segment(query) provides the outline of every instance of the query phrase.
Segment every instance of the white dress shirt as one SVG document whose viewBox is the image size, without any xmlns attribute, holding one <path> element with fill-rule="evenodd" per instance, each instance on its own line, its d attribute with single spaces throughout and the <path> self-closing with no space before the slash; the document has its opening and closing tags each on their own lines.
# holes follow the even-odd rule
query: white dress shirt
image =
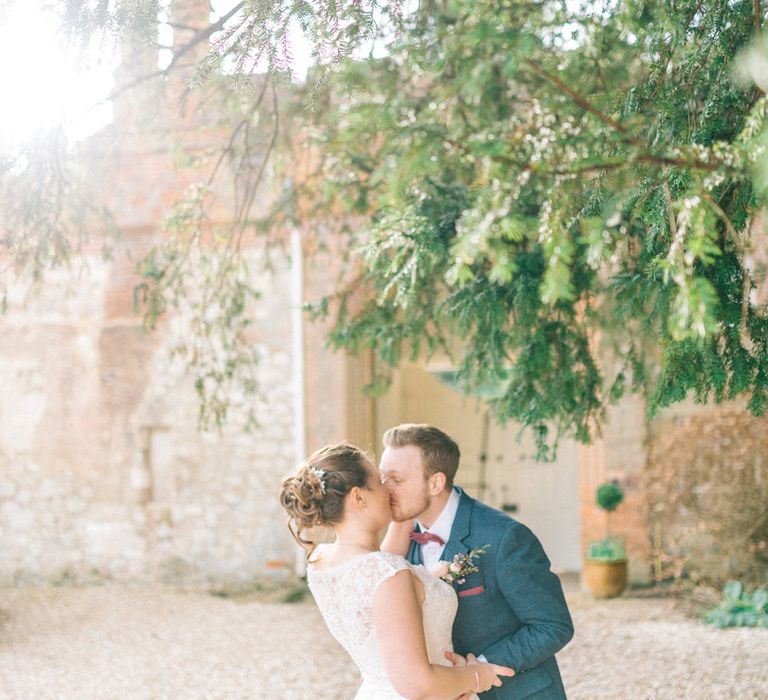
<svg viewBox="0 0 768 700">
<path fill-rule="evenodd" d="M 449 538 L 460 500 L 459 492 L 451 488 L 451 493 L 447 502 L 442 511 L 430 528 L 425 528 L 418 520 L 416 521 L 421 532 L 428 532 L 438 536 L 447 542 Z M 437 542 L 429 541 L 420 546 L 421 558 L 425 568 L 429 571 L 438 563 L 445 547 Z"/>
<path fill-rule="evenodd" d="M 424 528 L 420 522 L 416 520 L 421 532 L 429 532 L 440 537 L 447 543 L 460 501 L 459 493 L 451 488 L 451 495 L 443 510 L 430 529 Z M 433 541 L 429 541 L 420 546 L 422 562 L 428 571 L 432 569 L 440 559 L 445 546 Z M 481 655 L 476 658 L 482 662 L 487 662 L 485 655 Z"/>
</svg>

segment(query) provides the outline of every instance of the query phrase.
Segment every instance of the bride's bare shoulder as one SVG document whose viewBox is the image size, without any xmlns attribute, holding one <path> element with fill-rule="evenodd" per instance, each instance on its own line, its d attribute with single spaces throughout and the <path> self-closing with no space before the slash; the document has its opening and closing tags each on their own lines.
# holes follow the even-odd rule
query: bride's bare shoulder
<svg viewBox="0 0 768 700">
<path fill-rule="evenodd" d="M 322 571 L 328 569 L 333 569 L 341 567 L 363 559 L 364 557 L 377 553 L 370 550 L 353 548 L 340 549 L 332 544 L 320 544 L 313 552 L 308 562 L 314 571 Z"/>
</svg>

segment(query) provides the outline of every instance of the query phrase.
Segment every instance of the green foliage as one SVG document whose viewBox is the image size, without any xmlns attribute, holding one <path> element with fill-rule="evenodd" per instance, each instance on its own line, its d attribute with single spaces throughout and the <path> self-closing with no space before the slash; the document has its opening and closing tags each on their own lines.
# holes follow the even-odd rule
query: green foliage
<svg viewBox="0 0 768 700">
<path fill-rule="evenodd" d="M 0 134 L 0 256 L 4 260 L 0 272 L 0 313 L 5 313 L 9 283 L 16 277 L 27 277 L 34 286 L 42 284 L 46 273 L 53 268 L 69 266 L 76 262 L 89 246 L 100 248 L 104 257 L 109 258 L 118 233 L 109 212 L 95 203 L 94 190 L 96 186 L 85 167 L 68 159 L 66 136 L 61 125 L 56 125 L 38 134 L 29 143 L 8 145 Z"/>
<path fill-rule="evenodd" d="M 613 512 L 623 500 L 625 494 L 616 480 L 607 482 L 598 487 L 596 494 L 596 501 L 598 506 L 608 512 Z"/>
<path fill-rule="evenodd" d="M 483 392 L 497 418 L 532 428 L 542 458 L 551 457 L 559 434 L 586 442 L 598 434 L 608 406 L 630 390 L 646 396 L 649 415 L 690 395 L 701 402 L 747 397 L 750 411 L 762 416 L 768 404 L 768 312 L 750 300 L 750 293 L 766 281 L 749 264 L 749 250 L 764 244 L 765 232 L 754 225 L 768 201 L 768 104 L 761 67 L 766 45 L 755 40 L 765 22 L 767 4 L 743 0 L 680 0 L 674 3 L 589 3 L 429 0 L 410 12 L 378 0 L 324 0 L 318 3 L 245 0 L 212 27 L 196 33 L 154 80 L 182 68 L 194 49 L 214 35 L 214 42 L 188 82 L 201 90 L 213 85 L 230 98 L 221 103 L 231 134 L 198 187 L 174 209 L 177 231 L 140 266 L 147 284 L 138 291 L 150 321 L 187 303 L 178 282 L 203 259 L 205 284 L 190 331 L 223 338 L 227 351 L 217 356 L 212 373 L 196 362 L 211 352 L 185 354 L 202 379 L 201 400 L 208 401 L 217 382 L 249 382 L 245 298 L 251 295 L 241 243 L 243 232 L 307 224 L 306 211 L 326 223 L 346 218 L 351 260 L 361 275 L 312 307 L 316 316 L 333 316 L 332 344 L 351 351 L 372 350 L 376 359 L 374 389 L 383 389 L 398 362 L 442 350 L 452 358 L 460 384 L 469 388 L 497 386 L 500 391 Z M 251 207 L 278 133 L 277 90 L 273 87 L 272 133 L 255 139 L 265 90 L 254 89 L 253 74 L 265 63 L 277 83 L 285 84 L 293 69 L 288 27 L 295 21 L 310 38 L 319 66 L 301 101 L 322 109 L 295 118 L 314 133 L 321 164 L 304 186 L 289 187 L 271 216 L 257 227 Z M 65 22 L 83 46 L 113 32 L 154 39 L 158 2 L 122 3 L 73 1 L 66 3 Z M 217 186 L 223 161 L 235 172 L 236 220 L 217 250 L 205 251 L 196 232 L 206 219 L 203 193 Z M 291 177 L 296 175 L 291 139 L 282 156 Z M 53 247 L 66 240 L 55 225 L 46 239 Z M 212 413 L 223 418 L 228 394 L 220 394 Z M 44 264 L 57 257 L 45 245 L 39 259 Z M 13 188 L 6 188 L 0 203 L 13 205 Z M 349 56 L 374 42 L 368 58 Z M 204 308 L 225 310 L 213 323 Z"/>
<path fill-rule="evenodd" d="M 78 48 L 84 64 L 110 64 L 110 52 L 120 51 L 122 81 L 104 101 L 148 90 L 158 114 L 147 115 L 147 123 L 121 124 L 106 138 L 116 138 L 108 152 L 119 153 L 118 140 L 135 127 L 141 132 L 154 119 L 168 129 L 168 152 L 177 154 L 183 182 L 193 169 L 200 177 L 170 205 L 163 229 L 167 235 L 135 268 L 143 280 L 134 291 L 134 304 L 151 330 L 170 311 L 173 325 L 173 356 L 190 371 L 199 400 L 199 426 L 204 429 L 230 421 L 246 427 L 254 424 L 258 361 L 251 330 L 255 299 L 260 295 L 254 282 L 255 262 L 249 251 L 254 232 L 261 232 L 253 217 L 280 131 L 287 126 L 278 111 L 277 92 L 294 77 L 292 29 L 298 25 L 312 43 L 315 66 L 310 90 L 315 95 L 335 66 L 374 34 L 381 22 L 397 27 L 402 12 L 397 4 L 375 0 L 328 0 L 316 1 L 245 0 L 234 4 L 208 27 L 184 18 L 190 11 L 206 22 L 205 8 L 181 2 L 88 0 L 44 4 L 61 21 L 62 35 Z M 0 312 L 5 311 L 7 284 L 23 274 L 39 285 L 50 268 L 67 264 L 93 243 L 86 234 L 102 237 L 105 253 L 114 229 L 108 212 L 101 211 L 86 177 L 93 168 L 89 146 L 74 149 L 60 124 L 33 142 L 9 148 L 0 134 L 0 253 L 4 261 L 0 276 Z M 169 84 L 186 85 L 200 93 L 194 97 L 197 128 L 222 137 L 189 147 L 188 132 L 180 135 L 183 144 L 171 140 L 179 134 L 177 112 L 189 114 L 190 105 L 156 99 Z M 221 208 L 211 216 L 217 190 L 232 198 L 232 219 L 227 226 L 213 226 L 211 221 L 220 221 Z M 165 48 L 170 64 L 159 68 L 160 26 L 169 34 L 173 24 L 174 46 Z M 98 147 L 101 169 L 109 173 L 111 155 Z"/>
<path fill-rule="evenodd" d="M 134 304 L 143 309 L 146 326 L 152 330 L 169 308 L 176 310 L 175 341 L 170 354 L 194 370 L 194 385 L 198 398 L 198 428 L 221 427 L 234 412 L 239 413 L 238 423 L 247 428 L 256 423 L 254 398 L 258 390 L 256 376 L 258 353 L 254 344 L 248 341 L 252 303 L 260 296 L 252 283 L 250 262 L 234 250 L 221 235 L 214 235 L 204 244 L 201 210 L 207 191 L 198 188 L 176 207 L 163 224 L 167 238 L 138 263 L 137 270 L 143 280 L 134 290 Z"/>
<path fill-rule="evenodd" d="M 704 618 L 706 622 L 718 628 L 737 627 L 768 627 L 768 589 L 762 588 L 754 589 L 751 593 L 744 590 L 742 584 L 738 581 L 730 581 L 723 589 L 723 599 L 718 606 L 705 611 Z"/>
<path fill-rule="evenodd" d="M 309 592 L 308 588 L 304 587 L 297 587 L 287 592 L 282 598 L 282 602 L 290 604 L 300 603 L 305 601 L 308 598 Z"/>
<path fill-rule="evenodd" d="M 604 540 L 589 543 L 587 558 L 606 561 L 619 561 L 625 559 L 624 541 L 611 534 L 610 521 L 611 514 L 624 499 L 624 491 L 615 479 L 600 485 L 596 490 L 596 504 L 608 514 L 606 523 L 607 535 Z"/>
<path fill-rule="evenodd" d="M 587 556 L 588 559 L 600 561 L 622 561 L 626 559 L 624 544 L 623 540 L 610 536 L 605 539 L 600 541 L 590 543 L 588 547 Z"/>
<path fill-rule="evenodd" d="M 732 78 L 737 59 L 765 18 L 765 10 L 745 0 L 666 3 L 617 3 L 581 11 L 550 3 L 506 2 L 433 2 L 406 18 L 387 58 L 347 62 L 330 84 L 331 105 L 321 137 L 324 189 L 303 194 L 358 217 L 351 244 L 364 268 L 358 284 L 315 306 L 316 313 L 335 314 L 332 342 L 353 351 L 370 348 L 379 362 L 376 386 L 386 386 L 389 369 L 403 357 L 450 350 L 460 378 L 467 387 L 496 382 L 507 390 L 489 401 L 497 417 L 534 428 L 541 458 L 550 456 L 551 438 L 565 432 L 585 442 L 598 432 L 607 406 L 629 389 L 646 395 L 650 413 L 690 395 L 698 401 L 724 401 L 746 393 L 756 416 L 765 410 L 768 387 L 768 315 L 747 298 L 754 284 L 744 262 L 748 241 L 764 239 L 764 232 L 752 226 L 757 211 L 768 202 L 765 190 L 755 186 L 766 125 L 766 99 L 756 87 Z M 616 361 L 599 363 L 598 337 Z"/>
</svg>

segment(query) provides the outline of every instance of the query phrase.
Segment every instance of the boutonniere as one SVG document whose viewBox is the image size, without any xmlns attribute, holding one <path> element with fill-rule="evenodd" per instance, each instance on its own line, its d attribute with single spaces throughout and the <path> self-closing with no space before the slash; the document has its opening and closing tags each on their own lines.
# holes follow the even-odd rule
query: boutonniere
<svg viewBox="0 0 768 700">
<path fill-rule="evenodd" d="M 464 583 L 468 575 L 479 571 L 473 560 L 481 556 L 490 545 L 487 544 L 481 547 L 473 549 L 468 553 L 459 553 L 454 556 L 452 562 L 444 561 L 440 561 L 432 568 L 431 573 L 452 585 L 460 585 Z"/>
</svg>

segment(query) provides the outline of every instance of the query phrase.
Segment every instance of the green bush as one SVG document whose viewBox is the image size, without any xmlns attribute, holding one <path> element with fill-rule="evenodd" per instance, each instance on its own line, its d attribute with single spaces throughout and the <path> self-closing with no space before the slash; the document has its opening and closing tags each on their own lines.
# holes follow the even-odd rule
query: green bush
<svg viewBox="0 0 768 700">
<path fill-rule="evenodd" d="M 598 506 L 610 513 L 614 511 L 622 501 L 624 497 L 624 492 L 616 480 L 602 484 L 597 490 L 596 496 Z"/>
<path fill-rule="evenodd" d="M 705 611 L 705 621 L 719 628 L 734 627 L 768 627 L 768 589 L 758 588 L 749 593 L 744 590 L 742 584 L 738 581 L 731 581 L 724 586 L 724 598 L 717 607 Z"/>
<path fill-rule="evenodd" d="M 596 491 L 596 502 L 599 507 L 606 511 L 607 517 L 606 526 L 607 530 L 605 539 L 590 543 L 588 547 L 587 558 L 591 560 L 606 561 L 622 561 L 626 558 L 623 540 L 611 535 L 610 518 L 611 514 L 623 500 L 624 492 L 617 481 L 613 480 L 600 485 Z"/>
<path fill-rule="evenodd" d="M 605 539 L 600 541 L 590 543 L 587 556 L 589 560 L 610 561 L 620 561 L 626 558 L 623 540 L 610 536 Z"/>
</svg>

